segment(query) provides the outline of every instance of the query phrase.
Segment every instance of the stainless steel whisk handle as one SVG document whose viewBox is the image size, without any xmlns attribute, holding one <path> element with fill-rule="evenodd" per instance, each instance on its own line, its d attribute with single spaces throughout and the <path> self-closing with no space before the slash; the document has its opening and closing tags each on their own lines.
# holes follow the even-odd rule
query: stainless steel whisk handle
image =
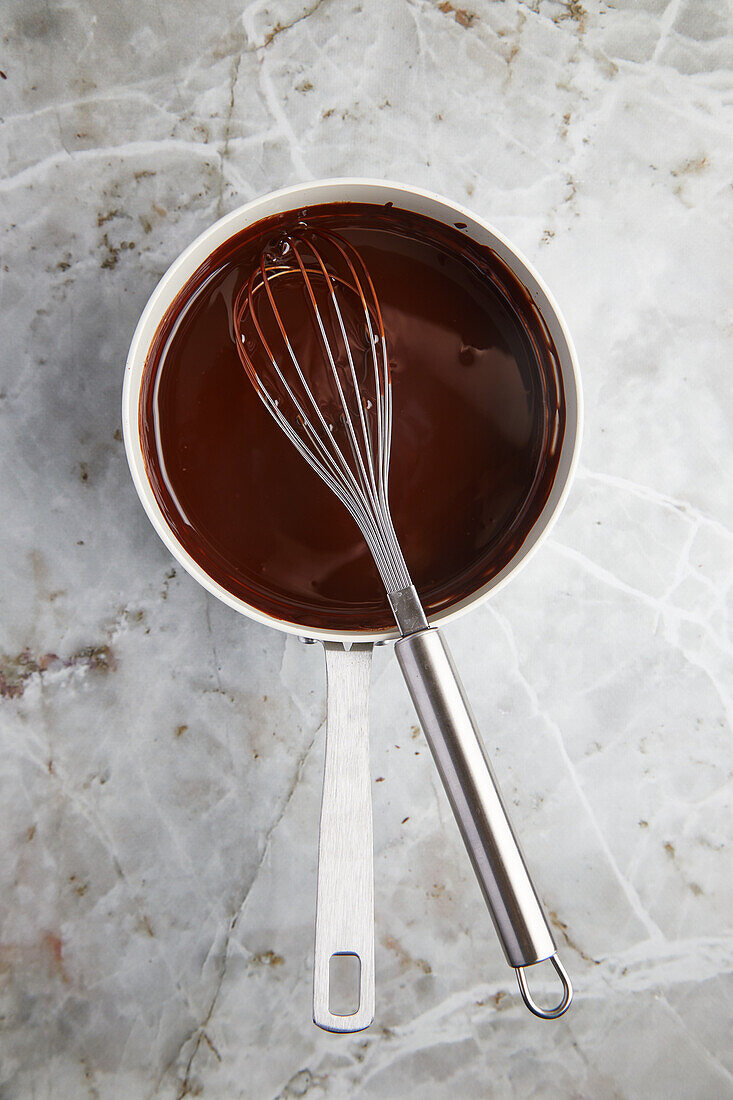
<svg viewBox="0 0 733 1100">
<path fill-rule="evenodd" d="M 407 685 L 509 964 L 516 969 L 520 990 L 528 1008 L 542 1018 L 555 1018 L 566 1012 L 572 997 L 572 986 L 557 957 L 557 949 L 507 815 L 486 751 L 451 655 L 438 628 L 427 628 L 408 634 L 396 642 L 395 651 Z M 531 998 L 523 968 L 550 959 L 563 983 L 562 1000 L 552 1009 L 543 1009 Z"/>
</svg>

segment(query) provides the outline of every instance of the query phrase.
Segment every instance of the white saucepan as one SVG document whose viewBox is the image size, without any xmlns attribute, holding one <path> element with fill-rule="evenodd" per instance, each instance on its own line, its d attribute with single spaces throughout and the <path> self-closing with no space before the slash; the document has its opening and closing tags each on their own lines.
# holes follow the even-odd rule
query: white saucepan
<svg viewBox="0 0 733 1100">
<path fill-rule="evenodd" d="M 141 388 L 148 353 L 168 308 L 205 260 L 222 244 L 252 224 L 277 214 L 319 204 L 341 202 L 385 204 L 424 215 L 449 226 L 462 222 L 464 234 L 495 252 L 529 292 L 555 345 L 564 393 L 566 421 L 557 471 L 548 500 L 526 539 L 502 570 L 468 596 L 430 617 L 431 626 L 447 623 L 484 602 L 514 576 L 547 536 L 567 497 L 581 439 L 582 407 L 579 375 L 572 341 L 554 299 L 535 270 L 502 235 L 464 207 L 421 189 L 391 182 L 350 178 L 318 181 L 282 189 L 239 207 L 204 231 L 171 265 L 150 297 L 137 326 L 126 363 L 122 407 L 125 446 L 133 481 L 150 521 L 172 555 L 206 589 L 236 611 L 279 630 L 324 643 L 329 697 L 318 879 L 313 1020 L 330 1031 L 351 1032 L 368 1026 L 374 1015 L 374 968 L 372 834 L 367 712 L 371 644 L 398 638 L 397 629 L 374 632 L 318 629 L 272 617 L 223 588 L 188 554 L 165 519 L 148 480 L 139 430 Z M 525 1002 L 535 1014 L 552 1019 L 566 1010 L 571 994 L 569 982 L 556 957 L 555 946 L 506 816 L 482 744 L 468 723 L 467 742 L 451 748 L 457 759 L 442 760 L 426 728 L 431 747 L 510 965 L 514 966 Z M 344 955 L 357 957 L 359 978 L 356 1010 L 344 1016 L 330 1010 L 329 975 L 333 958 Z M 563 999 L 554 1009 L 541 1009 L 530 995 L 524 973 L 525 967 L 551 958 L 563 983 Z"/>
</svg>

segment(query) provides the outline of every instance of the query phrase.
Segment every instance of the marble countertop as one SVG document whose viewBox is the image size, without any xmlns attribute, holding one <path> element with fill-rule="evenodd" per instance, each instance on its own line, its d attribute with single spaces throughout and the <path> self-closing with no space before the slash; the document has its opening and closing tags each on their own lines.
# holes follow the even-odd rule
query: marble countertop
<svg viewBox="0 0 733 1100">
<path fill-rule="evenodd" d="M 728 6 L 715 0 L 446 0 L 182 0 L 176 3 L 6 0 L 0 54 L 0 146 L 2 219 L 0 428 L 3 574 L 0 638 L 2 829 L 0 1093 L 4 1099 L 291 1100 L 501 1098 L 714 1098 L 733 1096 L 732 670 L 729 625 L 733 538 L 730 241 L 733 24 Z M 514 583 L 447 631 L 577 993 L 564 1019 L 545 1024 L 526 1013 L 497 943 L 390 651 L 377 650 L 372 691 L 378 1016 L 366 1033 L 338 1038 L 310 1024 L 314 890 L 325 707 L 322 653 L 228 611 L 173 564 L 140 508 L 125 463 L 118 411 L 124 359 L 137 318 L 156 281 L 181 248 L 223 212 L 280 185 L 335 175 L 375 175 L 424 186 L 466 204 L 499 228 L 535 263 L 559 300 L 577 344 L 585 390 L 586 426 L 580 469 L 568 504 L 548 543 Z"/>
</svg>

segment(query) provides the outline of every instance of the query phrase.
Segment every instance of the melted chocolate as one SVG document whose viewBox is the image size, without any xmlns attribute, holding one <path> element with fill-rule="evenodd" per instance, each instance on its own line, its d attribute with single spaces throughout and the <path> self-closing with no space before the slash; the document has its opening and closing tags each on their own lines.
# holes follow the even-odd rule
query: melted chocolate
<svg viewBox="0 0 733 1100">
<path fill-rule="evenodd" d="M 310 207 L 257 223 L 222 246 L 199 269 L 169 309 L 153 341 L 144 372 L 140 430 L 149 482 L 176 538 L 209 575 L 231 593 L 276 618 L 316 629 L 383 630 L 394 625 L 379 576 L 355 522 L 294 449 L 263 407 L 240 362 L 233 341 L 231 309 L 238 290 L 266 244 L 298 220 L 335 229 L 356 245 L 370 270 L 383 311 L 392 373 L 394 416 L 389 494 L 394 522 L 409 569 L 429 615 L 468 596 L 501 570 L 523 543 L 546 502 L 555 474 L 564 428 L 564 403 L 554 347 L 527 291 L 494 253 L 473 243 L 457 229 L 389 206 L 343 203 Z"/>
</svg>

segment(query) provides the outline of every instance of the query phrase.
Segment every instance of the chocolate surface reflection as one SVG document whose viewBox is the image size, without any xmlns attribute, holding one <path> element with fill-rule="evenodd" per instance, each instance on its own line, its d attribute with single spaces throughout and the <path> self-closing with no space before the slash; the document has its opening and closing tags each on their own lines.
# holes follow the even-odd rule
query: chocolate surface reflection
<svg viewBox="0 0 733 1100">
<path fill-rule="evenodd" d="M 237 292 L 267 242 L 297 220 L 336 229 L 357 246 L 372 275 L 383 311 L 392 371 L 394 418 L 389 492 L 395 526 L 409 568 L 428 614 L 464 599 L 504 567 L 527 537 L 551 490 L 564 429 L 564 406 L 553 346 L 526 291 L 495 255 L 470 242 L 460 231 L 394 208 L 350 203 L 313 207 L 261 222 L 230 241 L 209 258 L 168 311 L 151 348 L 144 374 L 140 429 L 148 476 L 165 517 L 184 548 L 221 586 L 270 615 L 314 629 L 375 630 L 392 628 L 393 621 L 377 571 L 356 524 L 285 438 L 261 404 L 240 363 L 233 341 L 230 312 Z"/>
</svg>

